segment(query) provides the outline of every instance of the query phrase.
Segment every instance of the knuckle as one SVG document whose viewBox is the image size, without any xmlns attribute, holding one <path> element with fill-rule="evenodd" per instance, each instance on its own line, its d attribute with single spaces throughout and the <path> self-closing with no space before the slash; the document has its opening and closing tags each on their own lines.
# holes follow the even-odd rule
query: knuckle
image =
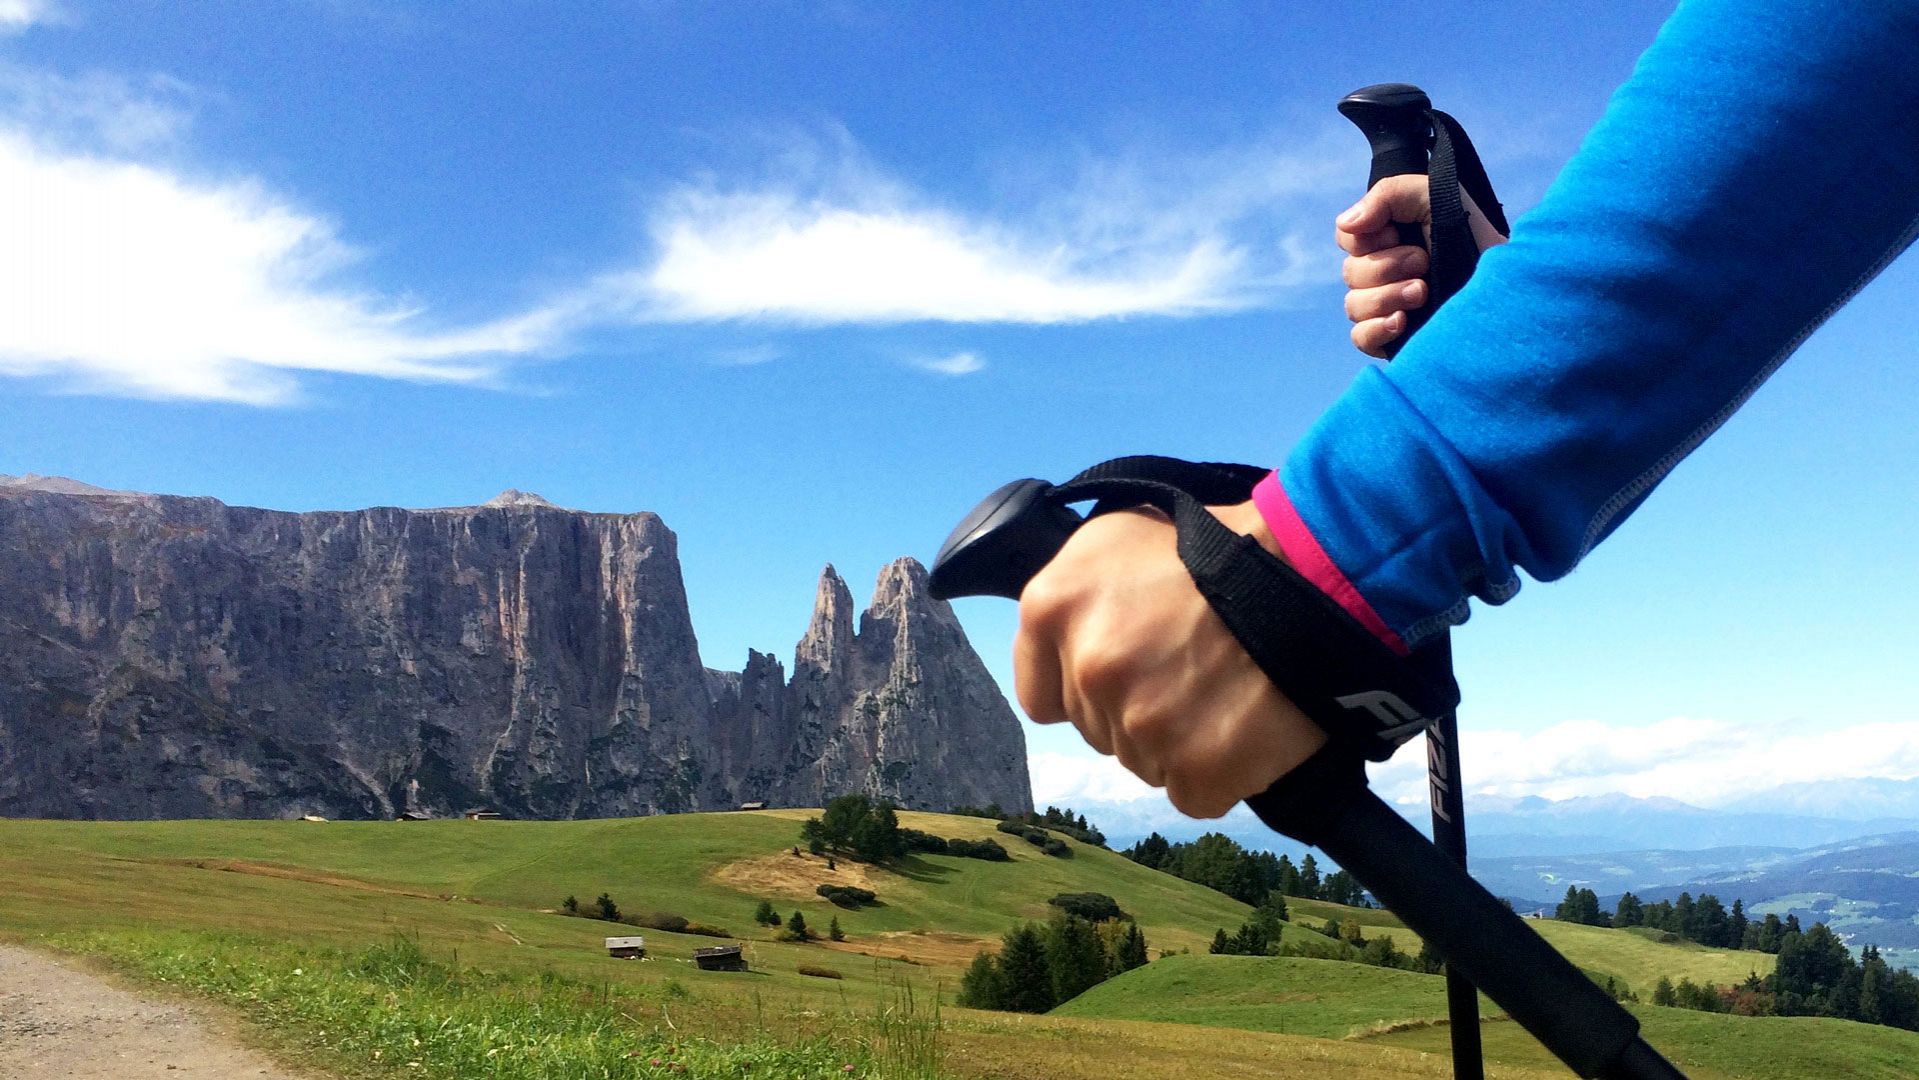
<svg viewBox="0 0 1919 1080">
<path fill-rule="evenodd" d="M 1111 700 L 1122 696 L 1134 678 L 1134 665 L 1132 657 L 1124 650 L 1105 643 L 1094 643 L 1084 647 L 1072 658 L 1075 680 L 1084 694 L 1095 700 Z"/>
</svg>

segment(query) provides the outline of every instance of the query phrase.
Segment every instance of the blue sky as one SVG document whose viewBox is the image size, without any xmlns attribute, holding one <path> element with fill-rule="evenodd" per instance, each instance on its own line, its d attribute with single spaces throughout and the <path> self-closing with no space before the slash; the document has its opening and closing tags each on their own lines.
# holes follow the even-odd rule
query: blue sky
<svg viewBox="0 0 1919 1080">
<path fill-rule="evenodd" d="M 1274 463 L 1365 361 L 1347 345 L 1330 223 L 1364 181 L 1364 142 L 1330 107 L 1348 89 L 1385 79 L 1419 82 L 1471 128 L 1511 210 L 1536 202 L 1667 13 L 1663 4 L 693 4 L 88 3 L 83 0 L 0 0 L 0 471 L 292 509 L 469 504 L 515 486 L 582 510 L 656 510 L 679 535 L 696 626 L 709 665 L 739 667 L 749 646 L 790 656 L 823 564 L 835 563 L 862 597 L 881 564 L 903 553 L 928 558 L 955 517 L 1004 479 L 1055 476 L 1124 451 Z M 1910 613 L 1919 603 L 1919 395 L 1908 380 L 1918 274 L 1908 258 L 1860 296 L 1574 576 L 1477 615 L 1457 636 L 1469 772 L 1491 790 L 1559 796 L 1613 790 L 1713 801 L 1766 783 L 1856 775 L 1919 777 L 1919 670 Z M 1029 729 L 1042 800 L 1139 797 L 1063 731 Z M 964 600 L 959 612 L 1007 685 L 1013 605 Z M 1415 789 L 1410 761 L 1381 775 L 1396 792 Z"/>
</svg>

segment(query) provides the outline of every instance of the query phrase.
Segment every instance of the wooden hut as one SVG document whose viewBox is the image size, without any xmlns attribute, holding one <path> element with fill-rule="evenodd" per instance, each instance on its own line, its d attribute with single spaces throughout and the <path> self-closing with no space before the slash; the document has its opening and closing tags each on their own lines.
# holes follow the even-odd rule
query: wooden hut
<svg viewBox="0 0 1919 1080">
<path fill-rule="evenodd" d="M 610 958 L 644 958 L 644 937 L 637 935 L 630 936 L 611 936 L 604 939 L 605 947 Z"/>
<path fill-rule="evenodd" d="M 735 971 L 748 971 L 746 962 L 743 957 L 741 945 L 695 949 L 694 960 L 701 970 Z"/>
</svg>

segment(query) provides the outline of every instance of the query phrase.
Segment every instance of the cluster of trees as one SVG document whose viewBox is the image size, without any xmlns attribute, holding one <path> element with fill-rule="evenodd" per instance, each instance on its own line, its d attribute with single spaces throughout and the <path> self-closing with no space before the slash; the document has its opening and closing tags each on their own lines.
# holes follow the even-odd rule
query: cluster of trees
<svg viewBox="0 0 1919 1080">
<path fill-rule="evenodd" d="M 1043 811 L 1009 814 L 995 802 L 985 807 L 955 806 L 949 812 L 954 815 L 980 817 L 1052 830 L 1094 846 L 1105 847 L 1106 841 L 1103 833 L 1088 822 L 1084 814 L 1077 814 L 1069 808 L 1047 806 Z"/>
<path fill-rule="evenodd" d="M 1282 940 L 1282 924 L 1289 918 L 1282 894 L 1274 889 L 1255 910 L 1252 918 L 1230 936 L 1223 927 L 1218 929 L 1209 950 L 1212 954 L 1270 956 L 1309 956 L 1352 960 L 1377 966 L 1432 973 L 1444 971 L 1442 958 L 1427 944 L 1416 955 L 1403 952 L 1388 935 L 1368 940 L 1357 920 L 1330 919 L 1319 931 L 1323 936 L 1350 946 L 1349 950 L 1327 945 Z"/>
<path fill-rule="evenodd" d="M 1027 923 L 1008 931 L 997 954 L 980 952 L 962 978 L 959 1003 L 968 1007 L 1042 1014 L 1116 974 L 1144 965 L 1148 960 L 1146 939 L 1135 922 L 1117 918 L 1094 922 L 1065 911 L 1043 926 Z"/>
<path fill-rule="evenodd" d="M 877 903 L 877 896 L 872 890 L 851 886 L 823 884 L 816 888 L 816 893 L 837 906 L 852 909 Z"/>
<path fill-rule="evenodd" d="M 1682 939 L 1712 947 L 1747 950 L 1778 954 L 1787 935 L 1803 932 L 1797 916 L 1769 914 L 1756 921 L 1745 913 L 1742 899 L 1735 899 L 1729 911 L 1714 894 L 1703 894 L 1696 899 L 1688 892 L 1682 892 L 1676 901 L 1643 902 L 1631 892 L 1623 893 L 1613 913 L 1603 911 L 1592 889 L 1570 887 L 1554 913 L 1557 920 L 1615 928 L 1646 927 L 1670 933 Z"/>
<path fill-rule="evenodd" d="M 1004 848 L 994 841 L 947 838 L 900 826 L 894 805 L 859 794 L 848 794 L 829 800 L 821 816 L 807 819 L 801 826 L 800 839 L 812 854 L 823 855 L 830 852 L 868 863 L 882 863 L 915 851 L 1006 862 L 1010 858 Z"/>
<path fill-rule="evenodd" d="M 909 851 L 939 854 L 993 861 L 1009 861 L 1010 857 L 1003 847 L 991 839 L 971 840 L 960 838 L 944 838 L 909 828 L 902 828 L 901 834 Z"/>
<path fill-rule="evenodd" d="M 780 928 L 776 936 L 779 941 L 802 942 L 815 940 L 817 936 L 807 924 L 801 911 L 795 910 L 789 918 L 783 920 L 773 908 L 770 901 L 762 900 L 755 912 L 755 921 L 764 926 Z M 836 915 L 830 921 L 828 932 L 829 939 L 836 942 L 846 940 Z"/>
<path fill-rule="evenodd" d="M 1045 853 L 1055 857 L 1070 858 L 1072 854 L 1071 848 L 1062 840 L 1055 836 L 1045 828 L 1026 824 L 1016 818 L 999 822 L 998 831 L 1021 837 L 1039 848 Z"/>
<path fill-rule="evenodd" d="M 908 850 L 894 807 L 885 801 L 876 801 L 860 793 L 838 796 L 827 803 L 821 816 L 807 819 L 801 827 L 800 840 L 816 855 L 831 851 L 843 854 L 860 861 L 879 863 L 904 855 Z"/>
<path fill-rule="evenodd" d="M 1325 874 L 1314 856 L 1308 853 L 1297 867 L 1288 856 L 1247 850 L 1225 834 L 1209 833 L 1192 842 L 1171 842 L 1155 832 L 1122 854 L 1135 862 L 1207 886 L 1250 905 L 1259 905 L 1269 892 L 1277 891 L 1283 895 L 1370 908 L 1371 904 L 1357 880 L 1341 869 Z"/>
<path fill-rule="evenodd" d="M 1783 935 L 1774 972 L 1762 979 L 1755 974 L 1733 987 L 1699 986 L 1684 978 L 1676 985 L 1663 976 L 1653 990 L 1652 1003 L 1717 1012 L 1731 1012 L 1746 1015 L 1802 1015 L 1835 1017 L 1919 1031 L 1919 975 L 1889 966 L 1874 946 L 1866 945 L 1857 961 L 1841 939 L 1822 922 L 1803 932 L 1792 930 Z"/>
<path fill-rule="evenodd" d="M 638 914 L 623 912 L 615 900 L 604 891 L 590 905 L 584 905 L 573 895 L 566 896 L 561 905 L 560 912 L 571 916 L 596 919 L 644 928 L 712 937 L 726 937 L 731 936 L 725 928 L 700 924 L 675 913 L 657 911 Z"/>
</svg>

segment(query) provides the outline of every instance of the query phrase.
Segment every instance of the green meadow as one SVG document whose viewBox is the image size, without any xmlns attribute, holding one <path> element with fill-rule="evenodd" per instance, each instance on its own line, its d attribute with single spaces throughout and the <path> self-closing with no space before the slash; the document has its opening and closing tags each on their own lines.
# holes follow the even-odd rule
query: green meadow
<svg viewBox="0 0 1919 1080">
<path fill-rule="evenodd" d="M 524 1076 L 819 1076 L 1241 1080 L 1249 1069 L 1271 1077 L 1446 1077 L 1443 979 L 1336 960 L 1205 955 L 1215 928 L 1235 929 L 1251 912 L 1235 900 L 1073 841 L 1071 858 L 1052 857 L 980 819 L 906 812 L 902 824 L 942 836 L 997 839 L 1012 857 L 1004 863 L 923 854 L 884 869 L 794 852 L 803 810 L 566 822 L 0 822 L 0 936 L 91 957 L 135 980 L 224 1003 L 275 1053 L 335 1075 Z M 960 972 L 1016 921 L 1045 919 L 1057 892 L 1106 892 L 1141 924 L 1156 959 L 1042 1016 L 979 1012 L 954 1005 Z M 1910 1077 L 1919 1035 L 1835 1021 L 1735 1017 L 1640 1007 L 1654 1041 L 1699 1077 Z M 1588 971 L 1645 991 L 1659 975 L 1735 982 L 1771 958 L 1659 943 L 1637 934 L 1546 922 L 1533 925 Z M 604 891 L 629 915 L 663 911 L 726 930 L 745 947 L 750 972 L 702 972 L 690 961 L 713 937 L 624 927 L 556 912 L 569 894 L 587 906 Z M 1481 1003 L 1494 1077 L 1566 1076 L 1522 1030 Z M 1419 943 L 1387 913 L 1295 900 L 1286 939 L 1334 946 L 1305 926 L 1347 916 L 1415 951 Z M 836 917 L 848 940 L 784 943 L 752 917 L 762 899 L 822 933 Z M 857 910 L 838 909 L 813 893 L 821 882 L 871 888 L 880 903 Z M 647 960 L 607 958 L 603 936 L 644 933 Z M 438 1032 L 404 1062 L 393 1061 L 426 1029 Z"/>
</svg>

